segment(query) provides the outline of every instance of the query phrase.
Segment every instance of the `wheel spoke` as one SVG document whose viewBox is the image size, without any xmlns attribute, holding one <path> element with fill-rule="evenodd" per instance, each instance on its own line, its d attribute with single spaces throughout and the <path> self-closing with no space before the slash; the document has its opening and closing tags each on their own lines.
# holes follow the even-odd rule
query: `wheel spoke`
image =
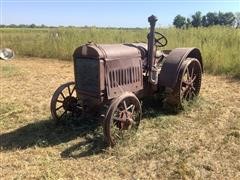
<svg viewBox="0 0 240 180">
<path fill-rule="evenodd" d="M 194 72 L 194 66 L 192 67 L 191 78 L 193 78 Z"/>
<path fill-rule="evenodd" d="M 123 118 L 116 117 L 113 117 L 113 120 L 120 121 L 121 122 L 125 122 L 121 119 Z"/>
<path fill-rule="evenodd" d="M 125 99 L 123 102 L 124 106 L 124 109 L 127 110 L 127 107 Z"/>
<path fill-rule="evenodd" d="M 70 94 L 71 97 L 76 87 L 74 86 L 71 93 Z"/>
<path fill-rule="evenodd" d="M 67 86 L 70 97 L 71 95 L 70 86 Z"/>
<path fill-rule="evenodd" d="M 62 92 L 60 93 L 63 98 L 64 100 L 65 98 L 65 97 L 63 93 Z"/>
<path fill-rule="evenodd" d="M 193 91 L 189 90 L 189 98 L 191 101 L 192 97 L 192 92 Z"/>
<path fill-rule="evenodd" d="M 131 108 L 135 105 L 131 104 L 129 107 L 128 106 L 126 110 L 132 109 Z"/>
<path fill-rule="evenodd" d="M 183 99 L 184 98 L 185 101 L 188 97 L 189 93 L 189 92 L 188 90 L 184 95 Z"/>
<path fill-rule="evenodd" d="M 135 109 L 135 105 L 133 105 L 132 111 L 132 115 Z"/>
<path fill-rule="evenodd" d="M 59 100 L 57 100 L 57 102 L 62 103 L 65 101 Z"/>
<path fill-rule="evenodd" d="M 67 115 L 67 110 L 65 110 L 61 116 L 58 118 L 61 119 L 66 113 Z"/>
<path fill-rule="evenodd" d="M 187 68 L 187 80 L 191 79 L 190 78 L 190 75 L 188 67 Z"/>
<path fill-rule="evenodd" d="M 191 83 L 191 84 L 195 81 L 197 76 L 196 75 L 192 78 Z"/>
<path fill-rule="evenodd" d="M 187 92 L 188 88 L 186 86 L 186 88 L 181 91 L 183 92 L 181 92 L 183 96 L 185 96 L 183 95 Z"/>
<path fill-rule="evenodd" d="M 57 111 L 62 108 L 63 108 L 63 105 L 59 106 L 57 109 L 56 107 L 56 111 Z"/>
<path fill-rule="evenodd" d="M 185 81 L 182 81 L 183 85 L 184 83 L 186 87 L 186 84 L 188 87 L 189 83 Z"/>
<path fill-rule="evenodd" d="M 197 96 L 196 95 L 196 94 L 193 90 L 192 93 L 193 97 Z"/>
<path fill-rule="evenodd" d="M 195 87 L 192 86 L 192 90 L 195 91 L 196 90 Z"/>
<path fill-rule="evenodd" d="M 184 98 L 186 99 L 188 97 L 189 93 L 189 89 L 187 89 L 189 88 L 185 89 L 185 91 L 183 95 Z"/>
</svg>

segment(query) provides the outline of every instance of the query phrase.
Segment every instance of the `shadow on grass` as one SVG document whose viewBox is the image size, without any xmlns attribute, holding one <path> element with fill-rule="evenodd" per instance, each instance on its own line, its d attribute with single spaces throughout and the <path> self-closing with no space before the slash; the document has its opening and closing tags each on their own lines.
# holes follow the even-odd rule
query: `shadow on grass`
<svg viewBox="0 0 240 180">
<path fill-rule="evenodd" d="M 72 146 L 66 149 L 61 153 L 61 157 L 67 158 L 68 157 L 73 157 L 75 158 L 87 156 L 100 153 L 106 148 L 106 144 L 104 142 L 103 134 L 100 121 L 96 119 L 90 118 L 83 119 L 74 119 L 76 120 L 67 119 L 60 125 L 56 125 L 54 121 L 51 119 L 40 120 L 36 122 L 27 125 L 19 128 L 8 133 L 0 134 L 0 150 L 7 150 L 24 149 L 36 146 L 37 147 L 46 147 L 58 145 L 73 140 L 77 138 L 81 138 L 84 140 L 79 143 Z M 161 102 L 153 98 L 148 98 L 143 101 L 143 118 L 147 118 L 159 116 L 166 115 L 166 111 L 163 111 Z"/>
<path fill-rule="evenodd" d="M 66 149 L 61 153 L 61 157 L 64 158 L 70 158 L 68 157 L 77 158 L 84 157 L 98 154 L 103 152 L 106 147 L 107 147 L 103 140 L 103 137 L 99 136 L 96 136 L 92 138 L 86 138 L 86 140 L 77 144 L 74 145 Z"/>
<path fill-rule="evenodd" d="M 3 150 L 26 149 L 27 148 L 36 146 L 39 147 L 47 147 L 56 145 L 70 141 L 78 137 L 83 138 L 86 140 L 84 143 L 79 143 L 78 147 L 82 145 L 89 147 L 82 155 L 88 155 L 95 154 L 101 151 L 105 146 L 103 142 L 103 138 L 99 129 L 101 122 L 95 119 L 88 118 L 86 119 L 79 119 L 71 120 L 67 121 L 67 119 L 60 125 L 56 125 L 52 119 L 47 119 L 38 121 L 19 128 L 13 131 L 6 133 L 0 135 L 0 149 Z M 64 151 L 63 156 L 67 156 L 73 148 Z M 98 143 L 98 147 L 94 146 Z"/>
<path fill-rule="evenodd" d="M 161 100 L 161 98 L 152 96 L 148 97 L 147 97 L 143 99 L 142 100 L 143 104 L 142 105 L 143 114 L 143 118 L 152 118 L 164 115 L 164 116 L 169 115 L 175 115 L 182 111 L 181 110 L 175 109 L 173 109 Z"/>
</svg>

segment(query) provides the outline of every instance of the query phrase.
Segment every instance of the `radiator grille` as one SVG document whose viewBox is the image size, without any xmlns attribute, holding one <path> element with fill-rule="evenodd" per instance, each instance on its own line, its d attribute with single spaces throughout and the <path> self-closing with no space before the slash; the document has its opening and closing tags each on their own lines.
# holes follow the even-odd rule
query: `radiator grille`
<svg viewBox="0 0 240 180">
<path fill-rule="evenodd" d="M 109 73 L 110 87 L 113 88 L 120 86 L 128 85 L 136 83 L 141 81 L 141 71 L 140 67 L 129 67 L 131 68 L 121 69 L 111 70 Z"/>
<path fill-rule="evenodd" d="M 99 91 L 99 60 L 91 59 L 76 59 L 75 64 L 75 78 L 77 89 L 81 91 L 85 91 L 91 93 L 98 93 Z"/>
</svg>

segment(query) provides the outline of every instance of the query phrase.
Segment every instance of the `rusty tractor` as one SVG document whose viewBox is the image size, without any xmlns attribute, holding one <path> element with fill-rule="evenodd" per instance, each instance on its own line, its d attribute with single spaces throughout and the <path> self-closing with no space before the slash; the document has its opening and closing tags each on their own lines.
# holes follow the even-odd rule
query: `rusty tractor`
<svg viewBox="0 0 240 180">
<path fill-rule="evenodd" d="M 73 54 L 75 80 L 62 85 L 54 92 L 51 102 L 51 113 L 53 118 L 56 122 L 60 122 L 67 116 L 81 116 L 84 114 L 96 112 L 100 111 L 101 107 L 106 107 L 104 113 L 99 113 L 103 121 L 103 129 L 105 140 L 109 146 L 113 146 L 130 133 L 137 130 L 142 116 L 142 107 L 139 99 L 149 95 L 164 94 L 164 101 L 174 108 L 183 108 L 184 104 L 188 103 L 198 96 L 201 86 L 203 67 L 201 52 L 198 48 L 178 48 L 170 50 L 158 50 L 167 44 L 167 40 L 165 36 L 159 32 L 155 32 L 156 17 L 152 15 L 148 19 L 150 26 L 150 31 L 147 37 L 148 43 L 116 44 L 102 44 L 88 43 L 77 48 Z"/>
</svg>

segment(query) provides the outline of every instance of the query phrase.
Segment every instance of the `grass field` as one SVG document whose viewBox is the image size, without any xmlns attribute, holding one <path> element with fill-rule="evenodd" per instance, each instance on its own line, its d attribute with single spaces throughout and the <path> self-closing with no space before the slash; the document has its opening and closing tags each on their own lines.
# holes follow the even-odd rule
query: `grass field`
<svg viewBox="0 0 240 180">
<path fill-rule="evenodd" d="M 0 61 L 0 162 L 0 179 L 133 179 L 236 179 L 240 179 L 240 96 L 239 92 L 240 86 L 240 81 L 226 76 L 217 76 L 205 74 L 203 78 L 203 85 L 199 100 L 194 103 L 192 107 L 176 115 L 172 114 L 167 114 L 158 106 L 159 102 L 153 101 L 151 106 L 144 105 L 144 116 L 137 134 L 128 140 L 112 149 L 105 149 L 103 141 L 101 125 L 92 119 L 88 119 L 83 122 L 74 122 L 61 126 L 56 126 L 50 116 L 49 104 L 52 94 L 60 84 L 73 80 L 73 66 L 71 62 L 51 59 L 27 58 L 18 58 L 10 62 Z M 29 40 L 30 44 L 21 50 L 16 49 L 17 53 L 30 51 L 33 47 L 33 53 L 39 53 L 33 41 Z M 45 43 L 45 50 L 51 49 L 51 43 Z M 72 49 L 77 44 L 68 43 Z M 219 48 L 215 55 L 224 51 Z M 36 36 L 35 43 L 39 43 Z M 233 58 L 234 54 L 228 53 Z M 192 30 L 193 34 L 198 30 Z M 20 45 L 16 40 L 16 46 Z M 225 51 L 234 51 L 230 49 Z M 227 32 L 232 30 L 226 29 Z"/>
<path fill-rule="evenodd" d="M 72 60 L 72 54 L 75 48 L 90 41 L 98 43 L 121 43 L 142 42 L 146 42 L 146 36 L 149 29 L 129 29 L 97 28 L 57 28 L 53 29 L 0 29 L 1 39 L 1 47 L 7 47 L 11 48 L 16 52 L 17 56 L 24 56 L 48 58 L 54 58 L 68 60 Z M 187 30 L 175 29 L 176 28 L 160 29 L 156 31 L 162 32 L 168 39 L 168 44 L 166 49 L 170 49 L 178 47 L 199 47 L 203 56 L 205 70 L 213 74 L 227 74 L 240 78 L 240 55 L 239 51 L 240 47 L 240 29 L 236 29 L 228 27 L 211 27 L 209 28 L 191 28 Z"/>
</svg>

